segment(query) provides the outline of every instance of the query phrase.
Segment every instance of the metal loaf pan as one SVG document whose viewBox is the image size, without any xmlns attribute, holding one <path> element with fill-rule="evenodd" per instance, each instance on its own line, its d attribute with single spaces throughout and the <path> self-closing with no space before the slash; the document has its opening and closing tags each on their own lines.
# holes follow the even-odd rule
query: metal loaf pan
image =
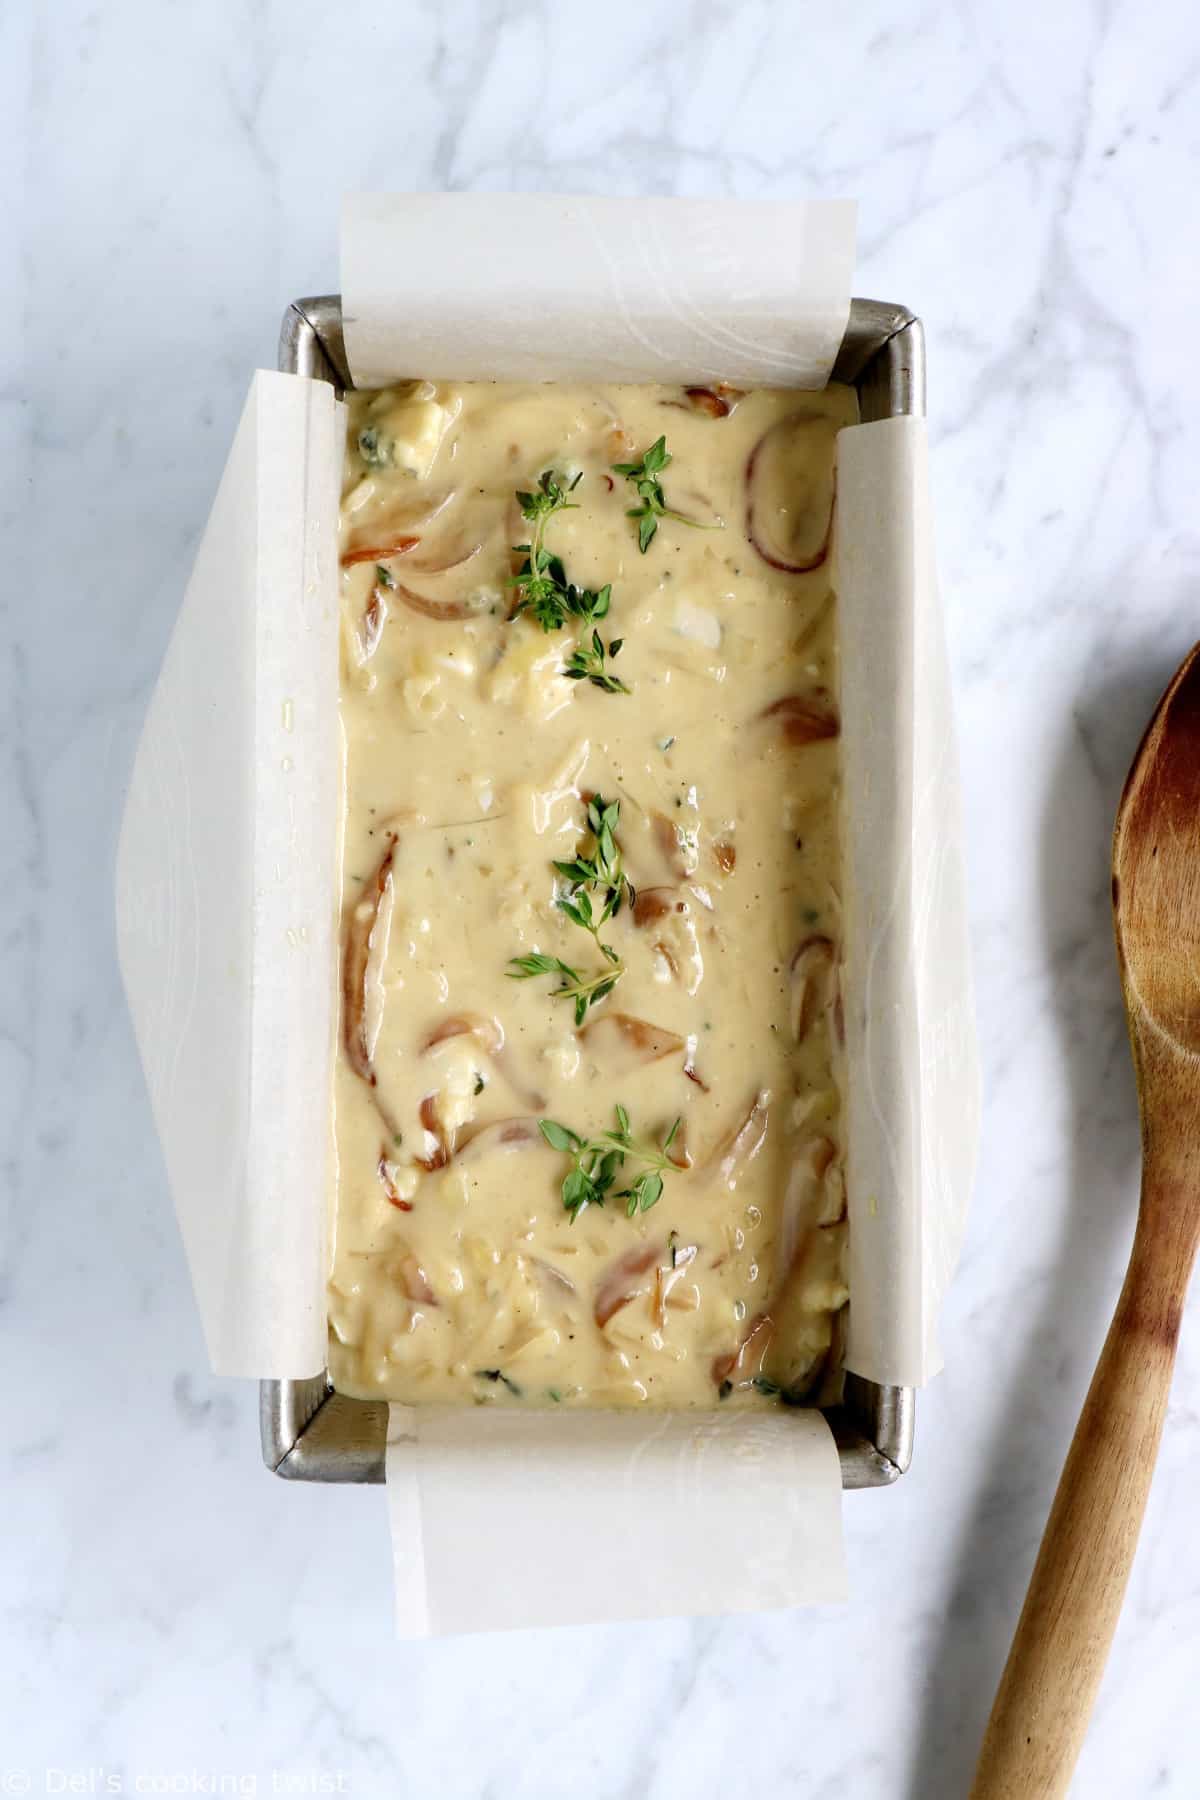
<svg viewBox="0 0 1200 1800">
<path fill-rule="evenodd" d="M 384 1480 L 387 1403 L 352 1399 L 336 1392 L 325 1373 L 309 1379 L 264 1381 L 259 1385 L 262 1453 L 268 1468 L 285 1479 L 327 1482 L 380 1483 Z M 924 335 L 920 320 L 902 306 L 854 298 L 832 377 L 857 387 L 863 422 L 904 415 L 925 415 Z M 844 1489 L 889 1486 L 908 1468 L 912 1449 L 916 1395 L 911 1388 L 879 1385 L 848 1373 L 843 1404 L 826 1412 L 839 1449 Z M 280 332 L 278 367 L 284 371 L 330 382 L 340 393 L 352 387 L 344 345 L 340 295 L 293 301 L 286 311 Z"/>
</svg>

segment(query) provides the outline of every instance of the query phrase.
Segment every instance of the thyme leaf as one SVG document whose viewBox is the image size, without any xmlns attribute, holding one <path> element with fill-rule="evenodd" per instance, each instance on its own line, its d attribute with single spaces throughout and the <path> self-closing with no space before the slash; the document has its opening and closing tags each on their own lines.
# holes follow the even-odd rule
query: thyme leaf
<svg viewBox="0 0 1200 1800">
<path fill-rule="evenodd" d="M 560 985 L 552 991 L 552 998 L 566 998 L 573 1001 L 576 1027 L 582 1025 L 589 1008 L 607 996 L 612 990 L 623 971 L 618 959 L 615 965 L 588 979 L 577 969 L 558 958 L 539 953 L 510 959 L 507 972 L 510 978 L 520 980 L 552 973 L 560 977 Z"/>
<path fill-rule="evenodd" d="M 628 695 L 632 690 L 606 665 L 606 656 L 615 657 L 619 653 L 623 640 L 617 639 L 611 640 L 606 650 L 599 632 L 593 629 L 590 642 L 582 638 L 563 666 L 563 674 L 570 680 L 587 680 L 604 692 Z"/>
<path fill-rule="evenodd" d="M 620 815 L 620 800 L 608 801 L 598 793 L 587 804 L 586 825 L 594 846 L 590 854 L 579 852 L 570 860 L 553 860 L 554 871 L 567 883 L 567 892 L 556 895 L 555 904 L 567 917 L 590 933 L 602 953 L 610 963 L 619 966 L 620 960 L 616 952 L 600 941 L 599 933 L 603 926 L 618 915 L 623 903 L 634 904 L 636 893 L 624 874 L 620 850 L 615 837 Z M 598 912 L 592 898 L 594 893 L 599 904 Z"/>
<path fill-rule="evenodd" d="M 559 513 L 578 508 L 569 497 L 582 478 L 582 471 L 565 487 L 552 470 L 546 469 L 540 476 L 537 488 L 532 491 L 516 490 L 516 496 L 523 517 L 534 526 L 530 540 L 513 548 L 525 558 L 513 581 L 518 595 L 513 617 L 527 610 L 546 632 L 560 628 L 567 618 L 566 600 L 568 585 L 562 561 L 545 547 L 545 533 L 550 520 Z"/>
<path fill-rule="evenodd" d="M 580 640 L 564 664 L 563 672 L 570 680 L 587 680 L 607 693 L 630 693 L 630 689 L 608 669 L 606 659 L 618 655 L 623 639 L 612 639 L 606 649 L 596 627 L 609 613 L 612 596 L 611 582 L 596 590 L 581 588 L 568 580 L 562 559 L 546 548 L 545 535 L 548 522 L 561 511 L 576 509 L 577 503 L 569 499 L 582 477 L 581 471 L 565 487 L 552 470 L 545 470 L 534 491 L 516 490 L 523 517 L 535 527 L 528 542 L 513 547 L 522 560 L 513 581 L 517 596 L 512 616 L 527 612 L 547 634 L 575 621 L 582 627 Z"/>
<path fill-rule="evenodd" d="M 571 1166 L 562 1183 L 562 1200 L 573 1222 L 588 1205 L 603 1205 L 609 1197 L 626 1200 L 626 1217 L 649 1211 L 662 1198 L 664 1173 L 678 1169 L 667 1154 L 682 1121 L 677 1117 L 660 1146 L 634 1137 L 626 1109 L 619 1104 L 615 1108 L 616 1128 L 591 1141 L 555 1120 L 538 1120 L 540 1133 L 551 1148 L 571 1157 Z M 627 1158 L 645 1165 L 626 1187 L 616 1189 L 615 1183 L 623 1175 Z"/>
<path fill-rule="evenodd" d="M 642 554 L 646 553 L 657 532 L 660 519 L 665 517 L 698 529 L 720 529 L 717 524 L 708 525 L 668 506 L 659 476 L 674 459 L 667 449 L 664 435 L 659 437 L 645 452 L 639 461 L 610 465 L 613 472 L 620 475 L 633 484 L 640 504 L 627 510 L 626 516 L 636 521 L 639 549 Z"/>
</svg>

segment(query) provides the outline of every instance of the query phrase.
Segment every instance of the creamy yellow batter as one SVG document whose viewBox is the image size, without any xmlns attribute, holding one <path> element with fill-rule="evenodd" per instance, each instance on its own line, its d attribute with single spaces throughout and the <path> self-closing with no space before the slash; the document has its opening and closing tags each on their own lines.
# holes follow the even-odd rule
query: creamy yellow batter
<svg viewBox="0 0 1200 1800">
<path fill-rule="evenodd" d="M 836 1387 L 846 1225 L 841 1153 L 836 642 L 828 549 L 836 430 L 857 418 L 854 390 L 834 385 L 822 393 L 415 383 L 350 399 L 342 527 L 343 711 L 346 751 L 341 1032 L 335 1080 L 336 1236 L 329 1295 L 331 1379 L 343 1392 L 405 1400 L 680 1407 L 825 1399 Z M 532 543 L 550 557 L 549 631 L 526 606 Z"/>
</svg>

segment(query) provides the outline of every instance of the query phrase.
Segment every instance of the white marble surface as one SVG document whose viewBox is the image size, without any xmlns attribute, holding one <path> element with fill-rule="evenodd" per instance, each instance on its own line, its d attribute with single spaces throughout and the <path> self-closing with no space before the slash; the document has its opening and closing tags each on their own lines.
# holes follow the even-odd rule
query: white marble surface
<svg viewBox="0 0 1200 1800">
<path fill-rule="evenodd" d="M 1160 682 L 1200 630 L 1197 361 L 1200 25 L 1188 1 L 945 7 L 471 3 L 9 1 L 0 18 L 0 155 L 10 253 L 2 289 L 4 586 L 0 920 L 1 1320 L 8 1374 L 0 1455 L 0 1767 L 44 1791 L 47 1768 L 135 1791 L 193 1791 L 192 1774 L 271 1793 L 273 1772 L 361 1795 L 680 1797 L 721 1792 L 945 1800 L 961 1795 L 1060 1461 L 1111 1306 L 1132 1224 L 1138 1143 L 1106 915 L 1106 842 L 1122 774 Z M 258 1467 L 254 1391 L 208 1376 L 113 960 L 110 894 L 114 832 L 135 735 L 252 365 L 269 362 L 286 299 L 335 286 L 335 205 L 344 186 L 444 186 L 760 195 L 857 193 L 862 198 L 860 292 L 909 302 L 927 320 L 941 561 L 960 712 L 987 1102 L 982 1167 L 967 1252 L 946 1320 L 947 1371 L 921 1401 L 915 1466 L 897 1489 L 847 1500 L 852 1604 L 805 1614 L 542 1633 L 399 1648 L 392 1639 L 381 1494 L 282 1487 Z M 1199 1647 L 1200 1332 L 1193 1305 L 1127 1610 L 1077 1781 L 1081 1796 L 1195 1795 L 1189 1728 Z"/>
</svg>

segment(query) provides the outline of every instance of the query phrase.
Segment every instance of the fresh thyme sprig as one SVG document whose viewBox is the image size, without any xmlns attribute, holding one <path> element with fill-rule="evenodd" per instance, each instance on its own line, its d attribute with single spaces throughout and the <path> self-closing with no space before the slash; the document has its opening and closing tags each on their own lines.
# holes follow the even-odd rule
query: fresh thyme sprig
<svg viewBox="0 0 1200 1800">
<path fill-rule="evenodd" d="M 624 902 L 634 905 L 636 893 L 624 874 L 621 855 L 615 836 L 620 814 L 620 800 L 607 801 L 598 793 L 587 803 L 586 824 L 593 837 L 594 847 L 590 857 L 578 852 L 571 860 L 555 860 L 552 867 L 569 884 L 567 893 L 556 895 L 555 904 L 566 916 L 591 934 L 601 952 L 612 965 L 621 966 L 616 950 L 601 942 L 598 931 L 611 919 L 617 916 Z M 597 915 L 591 894 L 596 893 L 600 909 Z"/>
<path fill-rule="evenodd" d="M 718 529 L 716 524 L 708 525 L 668 506 L 659 476 L 674 459 L 666 449 L 665 434 L 653 443 L 638 462 L 611 464 L 612 470 L 634 484 L 641 504 L 627 510 L 626 516 L 637 521 L 639 550 L 645 555 L 658 529 L 659 518 L 666 517 L 699 529 Z"/>
<path fill-rule="evenodd" d="M 549 1119 L 538 1120 L 540 1132 L 550 1147 L 572 1157 L 572 1165 L 562 1184 L 562 1200 L 573 1222 L 588 1205 L 603 1205 L 614 1189 L 614 1185 L 628 1157 L 645 1165 L 629 1186 L 616 1190 L 613 1197 L 626 1200 L 626 1216 L 631 1218 L 652 1208 L 663 1195 L 663 1173 L 676 1168 L 668 1153 L 682 1121 L 677 1117 L 660 1146 L 634 1138 L 627 1111 L 619 1104 L 615 1106 L 616 1128 L 603 1134 L 599 1139 L 587 1140 L 568 1127 Z"/>
<path fill-rule="evenodd" d="M 677 1115 L 660 1147 L 637 1139 L 632 1135 L 628 1114 L 619 1103 L 615 1108 L 617 1127 L 615 1131 L 605 1134 L 609 1142 L 620 1146 L 623 1154 L 636 1158 L 647 1165 L 627 1190 L 619 1190 L 618 1196 L 627 1198 L 626 1214 L 629 1218 L 649 1210 L 660 1200 L 663 1189 L 663 1173 L 678 1168 L 668 1154 L 682 1123 L 681 1117 Z"/>
<path fill-rule="evenodd" d="M 536 492 L 516 491 L 523 516 L 535 526 L 530 541 L 513 548 L 524 559 L 512 581 L 518 596 L 512 617 L 527 611 L 547 634 L 577 620 L 584 634 L 564 665 L 563 672 L 570 680 L 587 680 L 605 692 L 629 694 L 630 689 L 606 667 L 606 657 L 618 655 L 623 639 L 612 639 L 606 649 L 596 626 L 610 611 L 612 592 L 610 583 L 597 590 L 581 588 L 568 581 L 563 560 L 546 549 L 544 540 L 547 523 L 556 513 L 577 507 L 568 498 L 582 477 L 580 472 L 565 488 L 550 469 L 542 472 Z"/>
<path fill-rule="evenodd" d="M 598 631 L 593 629 L 590 642 L 581 639 L 563 667 L 563 674 L 572 681 L 585 679 L 605 692 L 630 695 L 631 689 L 606 666 L 606 655 L 616 658 L 624 641 L 619 638 L 611 640 L 606 650 Z"/>
<path fill-rule="evenodd" d="M 530 541 L 513 547 L 524 559 L 513 581 L 518 597 L 512 616 L 528 611 L 546 632 L 561 628 L 569 615 L 588 619 L 604 614 L 594 612 L 598 597 L 575 589 L 568 584 L 562 560 L 545 547 L 545 532 L 550 519 L 561 512 L 578 508 L 569 498 L 582 477 L 582 470 L 565 486 L 550 469 L 542 472 L 535 492 L 518 490 L 516 495 L 523 517 L 533 525 Z"/>
<path fill-rule="evenodd" d="M 600 940 L 599 930 L 618 914 L 623 903 L 633 904 L 637 894 L 624 875 L 620 851 L 615 838 L 620 812 L 620 800 L 608 802 L 598 794 L 587 803 L 586 824 L 595 842 L 590 856 L 579 852 L 571 860 L 554 860 L 553 867 L 568 885 L 566 892 L 555 893 L 555 906 L 575 923 L 588 932 L 609 966 L 590 979 L 564 960 L 540 952 L 510 960 L 508 972 L 512 979 L 526 979 L 547 974 L 559 975 L 560 983 L 551 996 L 573 1000 L 576 1026 L 582 1025 L 589 1008 L 607 996 L 625 971 L 616 949 Z"/>
<path fill-rule="evenodd" d="M 576 1027 L 582 1024 L 589 1008 L 604 998 L 612 991 L 623 972 L 619 962 L 589 980 L 575 968 L 558 958 L 540 953 L 533 953 L 523 957 L 510 959 L 508 973 L 511 979 L 526 979 L 546 974 L 557 974 L 562 978 L 560 986 L 552 992 L 551 998 L 568 998 L 573 1000 Z"/>
</svg>

